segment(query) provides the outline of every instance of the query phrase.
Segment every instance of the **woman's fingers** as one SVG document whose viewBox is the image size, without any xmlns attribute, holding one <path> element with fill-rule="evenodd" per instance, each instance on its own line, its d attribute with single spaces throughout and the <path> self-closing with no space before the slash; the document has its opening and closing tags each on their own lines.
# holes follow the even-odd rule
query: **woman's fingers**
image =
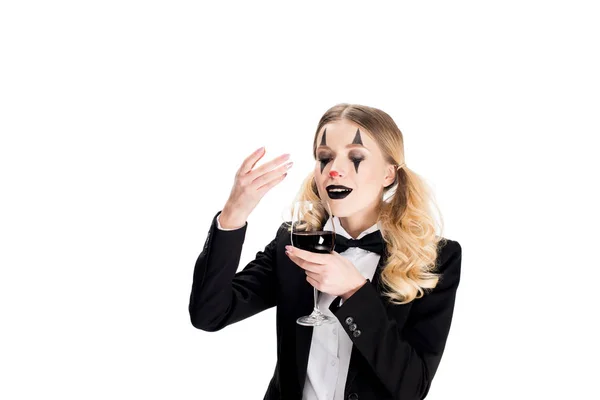
<svg viewBox="0 0 600 400">
<path fill-rule="evenodd" d="M 264 147 L 258 149 L 247 157 L 238 171 L 238 181 L 241 188 L 245 188 L 251 192 L 254 190 L 259 193 L 261 197 L 270 189 L 283 180 L 287 175 L 287 171 L 293 164 L 291 161 L 274 169 L 273 168 L 285 161 L 289 159 L 290 154 L 283 154 L 253 170 L 256 163 L 264 156 L 265 152 Z"/>
<path fill-rule="evenodd" d="M 253 170 L 249 174 L 250 179 L 253 180 L 271 170 L 282 163 L 288 160 L 290 156 L 289 154 L 283 154 Z"/>
<path fill-rule="evenodd" d="M 251 154 L 245 159 L 240 168 L 239 171 L 242 174 L 246 174 L 251 171 L 254 166 L 262 157 L 265 154 L 264 147 L 260 147 L 262 148 L 258 149 Z"/>
<path fill-rule="evenodd" d="M 258 192 L 261 193 L 261 196 L 265 194 L 267 192 L 273 187 L 282 181 L 287 175 L 287 173 L 282 174 L 284 175 L 279 175 L 273 179 L 264 184 L 257 189 Z"/>
<path fill-rule="evenodd" d="M 259 202 L 267 191 L 285 178 L 287 169 L 292 165 L 289 163 L 266 174 L 260 173 L 268 170 L 289 157 L 289 154 L 285 154 L 267 163 L 254 171 L 252 170 L 256 164 L 265 155 L 265 149 L 262 147 L 251 154 L 244 160 L 236 175 L 232 189 L 224 210 L 235 210 L 236 216 L 236 220 L 245 222 L 244 218 L 248 216 Z"/>
<path fill-rule="evenodd" d="M 251 183 L 259 188 L 259 189 L 265 185 L 277 180 L 286 174 L 289 169 L 293 164 L 293 162 L 289 162 L 271 171 L 260 176 Z"/>
</svg>

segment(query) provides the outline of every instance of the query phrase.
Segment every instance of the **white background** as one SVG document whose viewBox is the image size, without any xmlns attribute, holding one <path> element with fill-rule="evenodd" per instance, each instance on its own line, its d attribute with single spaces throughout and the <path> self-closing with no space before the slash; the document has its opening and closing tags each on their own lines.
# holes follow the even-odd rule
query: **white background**
<svg viewBox="0 0 600 400">
<path fill-rule="evenodd" d="M 53 2 L 4 1 L 0 7 L 0 265 L 0 399 L 174 399 L 262 399 L 276 363 L 274 308 L 212 334 L 192 328 L 187 309 L 194 263 L 204 243 L 213 216 L 226 203 L 236 170 L 248 153 L 265 144 L 267 160 L 288 151 L 295 163 L 286 180 L 268 193 L 250 217 L 240 270 L 273 238 L 281 221 L 279 211 L 292 200 L 302 179 L 314 165 L 310 148 L 317 122 L 326 109 L 342 101 L 378 107 L 392 116 L 404 134 L 407 164 L 433 187 L 445 221 L 445 236 L 462 243 L 463 270 L 449 342 L 427 399 L 597 399 L 598 313 L 598 199 L 599 24 L 594 2 L 554 1 L 353 3 L 349 2 L 226 2 L 123 1 Z"/>
</svg>

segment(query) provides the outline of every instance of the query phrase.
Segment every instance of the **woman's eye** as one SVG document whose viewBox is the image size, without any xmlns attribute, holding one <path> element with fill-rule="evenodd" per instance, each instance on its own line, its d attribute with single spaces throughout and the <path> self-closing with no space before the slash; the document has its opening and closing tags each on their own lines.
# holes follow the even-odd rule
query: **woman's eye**
<svg viewBox="0 0 600 400">
<path fill-rule="evenodd" d="M 364 158 L 358 157 L 350 157 L 350 160 L 354 163 L 359 163 L 364 160 Z M 329 163 L 331 160 L 331 158 L 324 157 L 318 159 L 319 162 L 325 164 Z"/>
</svg>

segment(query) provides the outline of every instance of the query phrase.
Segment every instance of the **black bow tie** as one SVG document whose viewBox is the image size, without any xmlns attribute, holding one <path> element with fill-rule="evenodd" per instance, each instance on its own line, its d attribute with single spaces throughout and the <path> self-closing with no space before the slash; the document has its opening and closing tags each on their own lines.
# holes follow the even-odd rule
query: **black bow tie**
<svg viewBox="0 0 600 400">
<path fill-rule="evenodd" d="M 371 252 L 374 252 L 381 255 L 384 250 L 385 244 L 381 234 L 380 230 L 370 233 L 359 239 L 349 239 L 341 235 L 337 234 L 335 236 L 335 246 L 334 250 L 338 253 L 342 253 L 350 247 L 358 247 Z"/>
</svg>

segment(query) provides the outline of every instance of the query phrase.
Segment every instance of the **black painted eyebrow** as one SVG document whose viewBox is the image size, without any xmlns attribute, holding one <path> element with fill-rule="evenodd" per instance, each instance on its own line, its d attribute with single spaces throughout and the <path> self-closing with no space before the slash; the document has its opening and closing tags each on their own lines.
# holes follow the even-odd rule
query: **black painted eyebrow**
<svg viewBox="0 0 600 400">
<path fill-rule="evenodd" d="M 368 151 L 369 151 L 363 144 L 361 138 L 361 134 L 359 129 L 358 127 L 354 138 L 352 143 L 348 145 L 345 146 L 345 148 L 362 148 Z M 326 145 L 326 127 L 323 132 L 322 139 L 319 146 L 318 145 L 317 150 L 320 148 L 326 148 L 331 150 L 331 148 L 330 147 Z"/>
<path fill-rule="evenodd" d="M 358 148 L 363 149 L 367 151 L 369 151 L 369 149 L 363 145 L 361 144 L 349 144 L 344 147 L 346 148 Z M 329 146 L 325 145 L 319 145 L 321 146 L 317 147 L 317 150 L 322 148 L 324 149 L 328 149 L 332 150 Z"/>
<path fill-rule="evenodd" d="M 361 138 L 360 130 L 358 128 L 355 135 L 355 136 L 353 140 L 352 144 L 363 144 Z"/>
<path fill-rule="evenodd" d="M 322 139 L 320 145 L 321 146 L 326 146 L 326 127 L 323 132 Z"/>
</svg>

